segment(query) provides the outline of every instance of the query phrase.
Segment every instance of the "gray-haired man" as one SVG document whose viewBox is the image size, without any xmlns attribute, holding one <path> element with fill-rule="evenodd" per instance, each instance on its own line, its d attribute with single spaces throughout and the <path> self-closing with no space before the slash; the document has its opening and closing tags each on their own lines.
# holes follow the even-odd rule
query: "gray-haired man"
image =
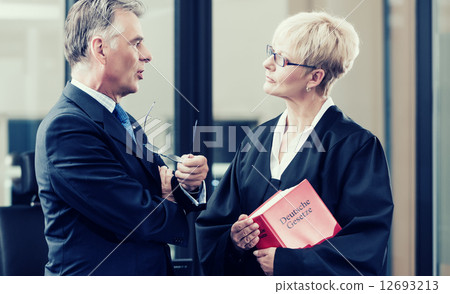
<svg viewBox="0 0 450 294">
<path fill-rule="evenodd" d="M 151 54 L 144 44 L 144 38 L 138 17 L 143 13 L 143 4 L 138 1 L 100 0 L 80 0 L 70 9 L 65 26 L 65 54 L 72 68 L 72 81 L 66 86 L 60 99 L 43 121 L 38 131 L 36 150 L 36 170 L 41 202 L 45 217 L 45 233 L 49 248 L 49 261 L 46 266 L 46 275 L 165 275 L 173 273 L 168 244 L 187 245 L 188 230 L 185 212 L 202 209 L 205 196 L 204 180 L 208 171 L 207 160 L 202 156 L 185 155 L 174 174 L 165 165 L 161 158 L 143 147 L 148 142 L 135 139 L 142 128 L 131 129 L 137 122 L 121 108 L 119 103 L 123 97 L 138 90 L 138 82 L 143 79 L 144 65 L 152 60 Z"/>
</svg>

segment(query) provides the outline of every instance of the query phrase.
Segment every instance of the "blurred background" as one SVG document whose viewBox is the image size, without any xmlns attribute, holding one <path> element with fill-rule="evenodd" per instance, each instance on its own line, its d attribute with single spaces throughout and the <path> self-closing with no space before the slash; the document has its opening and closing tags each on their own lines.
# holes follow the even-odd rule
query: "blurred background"
<svg viewBox="0 0 450 294">
<path fill-rule="evenodd" d="M 148 133 L 153 134 L 156 145 L 172 153 L 191 153 L 194 121 L 200 126 L 225 126 L 222 148 L 202 148 L 200 152 L 208 157 L 211 173 L 208 179 L 208 189 L 211 193 L 232 159 L 234 151 L 245 135 L 242 125 L 252 127 L 283 112 L 284 104 L 279 98 L 266 95 L 262 89 L 265 77 L 262 63 L 265 58 L 265 45 L 270 44 L 275 27 L 285 18 L 300 11 L 320 10 L 344 17 L 355 26 L 361 41 L 360 54 L 349 74 L 337 83 L 330 94 L 334 101 L 348 116 L 381 138 L 390 165 L 395 208 L 391 239 L 389 275 L 450 275 L 450 191 L 450 154 L 450 118 L 446 115 L 450 109 L 450 0 L 157 0 L 142 0 L 149 9 L 142 19 L 146 44 L 153 56 L 138 93 L 126 97 L 122 103 L 125 109 L 136 118 L 142 120 L 155 101 L 147 127 Z M 76 0 L 0 0 L 0 206 L 28 205 L 34 192 L 24 191 L 23 175 L 28 173 L 21 164 L 21 155 L 34 149 L 36 131 L 39 123 L 59 97 L 66 82 L 71 79 L 63 53 L 63 23 L 68 9 Z M 174 261 L 181 274 L 198 274 L 194 243 L 187 249 L 173 248 Z M 205 134 L 199 140 L 218 140 Z M 14 222 L 5 224 L 14 229 Z"/>
</svg>

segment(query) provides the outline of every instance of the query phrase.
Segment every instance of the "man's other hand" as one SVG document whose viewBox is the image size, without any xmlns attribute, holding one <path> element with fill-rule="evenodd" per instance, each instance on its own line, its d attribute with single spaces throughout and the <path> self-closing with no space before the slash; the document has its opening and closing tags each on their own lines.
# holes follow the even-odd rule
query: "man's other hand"
<svg viewBox="0 0 450 294">
<path fill-rule="evenodd" d="M 171 181 L 171 180 L 173 176 L 173 171 L 165 166 L 158 166 L 161 180 L 162 195 L 161 197 L 170 201 L 175 202 L 176 202 L 172 192 Z"/>
</svg>

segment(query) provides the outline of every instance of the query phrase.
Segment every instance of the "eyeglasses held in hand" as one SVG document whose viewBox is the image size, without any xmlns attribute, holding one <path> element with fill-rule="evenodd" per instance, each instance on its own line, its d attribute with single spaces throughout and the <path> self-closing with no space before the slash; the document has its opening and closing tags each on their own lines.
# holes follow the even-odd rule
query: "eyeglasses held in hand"
<svg viewBox="0 0 450 294">
<path fill-rule="evenodd" d="M 318 67 L 302 64 L 298 64 L 289 62 L 286 58 L 279 54 L 275 52 L 272 46 L 271 45 L 267 45 L 266 48 L 266 52 L 268 57 L 273 56 L 274 58 L 275 63 L 281 67 L 288 65 L 300 66 L 310 68 L 315 69 Z"/>
<path fill-rule="evenodd" d="M 148 143 L 149 144 L 144 144 L 144 145 L 147 149 L 148 150 L 161 156 L 167 158 L 172 161 L 177 163 L 181 163 L 182 162 L 182 158 L 176 155 L 172 154 L 165 154 L 161 152 L 160 151 L 157 147 L 153 145 Z M 143 130 L 146 135 L 146 128 L 147 120 L 152 117 L 149 116 L 151 111 L 153 108 L 156 102 L 153 102 L 149 110 L 146 115 L 144 122 L 143 129 Z"/>
<path fill-rule="evenodd" d="M 181 163 L 183 160 L 180 156 L 172 154 L 165 154 L 160 151 L 159 148 L 153 145 L 148 143 L 143 145 L 150 151 L 157 154 L 170 160 L 177 163 Z M 150 113 L 154 106 L 156 102 L 153 102 L 149 110 L 146 115 L 144 122 L 143 129 L 144 133 L 146 134 L 145 129 L 146 131 L 146 124 L 148 119 L 151 118 Z M 196 135 L 197 123 L 197 119 L 195 122 L 193 133 L 193 142 L 194 142 Z"/>
<path fill-rule="evenodd" d="M 177 163 L 181 163 L 183 160 L 182 158 L 176 155 L 172 154 L 165 154 L 161 152 L 160 151 L 156 146 L 149 144 L 144 144 L 144 145 L 147 149 L 148 150 L 152 152 L 168 159 L 172 161 Z"/>
</svg>

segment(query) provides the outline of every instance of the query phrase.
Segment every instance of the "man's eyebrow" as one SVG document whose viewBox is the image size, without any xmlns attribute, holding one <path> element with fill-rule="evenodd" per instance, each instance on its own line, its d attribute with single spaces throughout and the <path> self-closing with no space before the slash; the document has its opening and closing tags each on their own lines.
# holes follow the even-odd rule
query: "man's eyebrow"
<svg viewBox="0 0 450 294">
<path fill-rule="evenodd" d="M 144 40 L 145 39 L 141 36 L 138 36 L 129 41 L 131 43 L 135 43 L 135 42 Z"/>
</svg>

